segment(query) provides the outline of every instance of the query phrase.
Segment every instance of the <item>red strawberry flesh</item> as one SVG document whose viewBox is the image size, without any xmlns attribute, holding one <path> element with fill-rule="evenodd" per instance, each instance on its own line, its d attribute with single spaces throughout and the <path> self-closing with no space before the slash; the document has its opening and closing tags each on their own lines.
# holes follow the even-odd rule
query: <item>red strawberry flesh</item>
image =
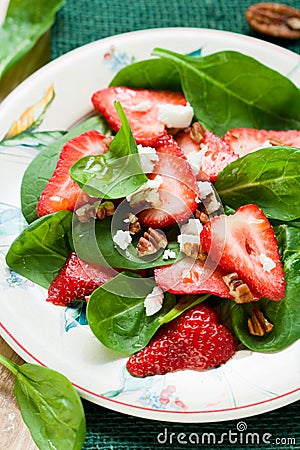
<svg viewBox="0 0 300 450">
<path fill-rule="evenodd" d="M 227 131 L 223 138 L 224 141 L 234 153 L 241 157 L 256 150 L 266 146 L 270 147 L 276 145 L 292 146 L 299 148 L 300 146 L 300 130 L 293 130 L 283 131 L 246 128 L 238 128 Z"/>
<path fill-rule="evenodd" d="M 225 363 L 232 357 L 236 350 L 236 343 L 230 331 L 222 324 L 220 324 L 218 315 L 214 309 L 206 305 L 201 304 L 189 310 L 169 323 L 162 326 L 148 345 L 143 349 L 129 358 L 126 367 L 131 374 L 138 377 L 144 377 L 152 375 L 162 375 L 171 372 L 188 369 L 200 371 L 218 366 Z"/>
<path fill-rule="evenodd" d="M 84 156 L 101 154 L 107 152 L 107 137 L 94 130 L 91 130 L 69 140 L 64 146 L 62 150 L 55 170 L 47 185 L 42 193 L 37 206 L 37 211 L 39 217 L 56 212 L 60 210 L 74 210 L 79 207 L 90 199 L 88 195 L 84 194 L 78 185 L 69 175 L 69 171 L 74 163 Z"/>
<path fill-rule="evenodd" d="M 251 291 L 258 297 L 263 297 L 276 301 L 282 299 L 284 295 L 285 283 L 283 270 L 278 249 L 278 243 L 273 230 L 268 220 L 262 210 L 255 205 L 249 204 L 241 207 L 231 216 L 224 215 L 212 218 L 204 227 L 201 233 L 201 244 L 205 251 L 209 253 L 210 258 L 216 261 L 220 267 L 229 272 L 236 272 L 243 281 L 248 284 Z M 265 260 L 272 265 L 264 265 Z"/>
<path fill-rule="evenodd" d="M 203 155 L 200 169 L 196 177 L 198 181 L 208 181 L 212 182 L 216 181 L 217 176 L 230 162 L 234 161 L 238 158 L 224 141 L 209 131 L 203 128 L 203 134 L 199 141 L 196 142 L 191 135 L 191 127 L 176 134 L 175 138 L 178 144 L 185 155 L 187 157 L 193 153 L 203 152 Z"/>
<path fill-rule="evenodd" d="M 196 180 L 189 165 L 175 140 L 171 136 L 166 136 L 156 141 L 154 146 L 157 152 L 159 159 L 155 164 L 153 172 L 147 176 L 149 179 L 153 179 L 159 174 L 162 179 L 162 183 L 158 189 L 161 202 L 160 208 L 149 208 L 144 210 L 138 214 L 139 219 L 142 224 L 149 227 L 158 228 L 164 227 L 185 221 L 196 210 L 198 203 L 197 204 L 198 190 Z"/>
<path fill-rule="evenodd" d="M 96 92 L 92 97 L 92 101 L 95 107 L 105 118 L 112 129 L 116 132 L 121 128 L 121 122 L 114 106 L 114 101 L 120 102 L 128 120 L 134 137 L 137 143 L 147 146 L 152 144 L 160 137 L 166 135 L 165 125 L 158 120 L 158 105 L 163 104 L 179 105 L 186 106 L 186 100 L 182 93 L 177 92 L 154 90 L 136 89 L 132 89 L 125 87 L 110 87 Z M 139 105 L 148 104 L 149 108 L 139 110 Z"/>
<path fill-rule="evenodd" d="M 49 288 L 47 300 L 48 301 L 56 305 L 66 306 L 70 304 L 75 300 L 84 300 L 86 296 L 89 296 L 96 288 L 110 280 L 111 280 L 114 275 L 113 269 L 107 267 L 97 266 L 86 262 L 79 259 L 76 254 L 72 252 L 66 262 L 52 282 Z"/>
<path fill-rule="evenodd" d="M 199 260 L 193 261 L 193 259 L 186 257 L 180 261 L 169 266 L 160 267 L 155 269 L 155 282 L 164 290 L 176 294 L 212 294 L 224 298 L 230 298 L 229 290 L 222 278 L 226 273 L 219 268 Z"/>
</svg>

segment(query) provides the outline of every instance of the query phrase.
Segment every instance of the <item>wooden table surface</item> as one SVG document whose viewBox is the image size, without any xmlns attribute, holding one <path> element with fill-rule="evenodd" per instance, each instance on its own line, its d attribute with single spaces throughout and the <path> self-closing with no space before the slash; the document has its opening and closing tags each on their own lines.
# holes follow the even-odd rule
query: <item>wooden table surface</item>
<svg viewBox="0 0 300 450">
<path fill-rule="evenodd" d="M 35 450 L 38 448 L 34 443 L 28 430 L 23 421 L 13 392 L 14 386 L 14 378 L 10 371 L 0 365 L 0 450 Z M 4 340 L 0 337 L 0 353 L 12 360 L 18 364 L 22 364 L 24 361 L 8 346 Z"/>
</svg>

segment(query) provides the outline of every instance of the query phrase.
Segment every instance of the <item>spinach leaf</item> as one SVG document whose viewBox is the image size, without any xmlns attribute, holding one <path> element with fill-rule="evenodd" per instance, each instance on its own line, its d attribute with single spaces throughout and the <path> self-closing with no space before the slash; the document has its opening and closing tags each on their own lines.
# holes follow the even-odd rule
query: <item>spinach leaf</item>
<svg viewBox="0 0 300 450">
<path fill-rule="evenodd" d="M 177 70 L 172 63 L 164 59 L 155 58 L 134 63 L 123 68 L 117 73 L 111 82 L 109 86 L 125 86 L 133 88 L 154 89 L 176 91 L 181 91 L 181 87 L 180 78 Z"/>
<path fill-rule="evenodd" d="M 0 81 L 5 72 L 22 58 L 35 44 L 40 37 L 50 28 L 54 21 L 56 12 L 63 6 L 65 0 L 39 0 L 38 5 L 30 0 L 10 0 L 5 21 L 0 31 Z"/>
<path fill-rule="evenodd" d="M 240 159 L 229 164 L 218 176 L 215 186 L 222 201 L 227 205 L 235 209 L 244 204 L 253 203 L 257 204 L 265 213 L 270 218 L 285 221 L 289 221 L 294 220 L 300 217 L 300 197 L 298 194 L 300 186 L 300 150 L 295 148 L 287 147 L 272 147 L 259 150 L 244 156 Z"/>
<path fill-rule="evenodd" d="M 160 318 L 166 314 L 175 304 L 175 295 L 166 293 L 162 309 L 152 316 L 146 316 L 144 304 L 145 297 L 152 292 L 155 285 L 154 281 L 150 279 L 145 279 L 131 273 L 123 272 L 94 291 L 89 300 L 87 307 L 87 317 L 88 323 L 92 331 L 102 344 L 111 349 L 127 355 L 132 354 L 145 347 L 161 325 Z"/>
<path fill-rule="evenodd" d="M 271 301 L 266 299 L 261 299 L 257 304 L 265 316 L 274 326 L 271 332 L 267 333 L 262 337 L 253 336 L 249 333 L 247 325 L 247 320 L 251 315 L 251 310 L 252 306 L 249 304 L 237 305 L 232 302 L 231 311 L 231 316 L 234 332 L 244 345 L 254 351 L 267 352 L 272 352 L 282 350 L 300 338 L 300 317 L 299 313 L 300 305 L 299 295 L 300 279 L 300 252 L 299 239 L 300 223 L 291 223 L 289 224 L 282 224 L 275 228 L 277 236 L 281 255 L 283 259 L 286 284 L 286 290 L 284 299 L 278 302 Z"/>
<path fill-rule="evenodd" d="M 163 258 L 163 252 L 158 253 L 158 255 L 149 259 L 138 257 L 136 249 L 138 238 L 133 239 L 133 245 L 131 245 L 125 250 L 116 247 L 113 241 L 111 219 L 109 216 L 108 218 L 98 221 L 91 221 L 87 223 L 82 223 L 75 219 L 73 222 L 73 245 L 79 258 L 94 264 L 110 266 L 114 268 L 118 268 L 134 270 L 153 268 L 159 266 L 169 265 L 183 258 L 184 254 L 179 252 L 179 243 L 170 241 L 167 248 L 176 252 L 177 258 L 165 260 Z"/>
<path fill-rule="evenodd" d="M 80 450 L 84 442 L 86 433 L 86 424 L 84 410 L 79 396 L 70 382 L 65 376 L 51 369 L 33 364 L 24 364 L 20 366 L 0 354 L 0 363 L 10 370 L 14 374 L 15 380 L 14 392 L 21 411 L 22 417 L 39 449 L 44 450 L 62 450 L 67 449 Z"/>
<path fill-rule="evenodd" d="M 58 211 L 60 212 L 40 218 L 28 226 L 15 240 L 12 244 L 6 256 L 6 262 L 9 267 L 19 274 L 36 283 L 45 288 L 48 288 L 51 282 L 58 273 L 59 269 L 63 266 L 71 250 L 72 236 L 71 238 L 72 220 L 73 214 L 69 211 Z"/>
<path fill-rule="evenodd" d="M 273 129 L 285 129 L 300 128 L 300 93 L 297 87 L 287 78 L 250 57 L 234 51 L 224 51 L 203 57 L 186 56 L 167 50 L 156 48 L 152 54 L 164 58 L 173 63 L 180 75 L 182 89 L 187 99 L 193 106 L 196 118 L 206 127 L 221 137 L 228 129 L 238 127 L 247 127 Z"/>
<path fill-rule="evenodd" d="M 148 180 L 141 167 L 137 147 L 125 114 L 119 102 L 115 102 L 115 106 L 121 121 L 122 126 L 110 145 L 109 150 L 106 154 L 95 156 L 87 156 L 82 158 L 73 165 L 70 170 L 70 175 L 83 190 L 89 194 L 97 197 L 109 199 L 116 199 L 124 197 L 132 193 L 148 181 Z"/>
<path fill-rule="evenodd" d="M 86 131 L 94 129 L 104 134 L 110 134 L 110 130 L 104 119 L 98 115 L 87 119 L 80 123 L 47 147 L 39 153 L 27 168 L 24 174 L 21 187 L 21 198 L 22 212 L 28 223 L 33 222 L 37 217 L 36 207 L 40 197 L 55 169 L 63 145 L 72 138 Z"/>
</svg>

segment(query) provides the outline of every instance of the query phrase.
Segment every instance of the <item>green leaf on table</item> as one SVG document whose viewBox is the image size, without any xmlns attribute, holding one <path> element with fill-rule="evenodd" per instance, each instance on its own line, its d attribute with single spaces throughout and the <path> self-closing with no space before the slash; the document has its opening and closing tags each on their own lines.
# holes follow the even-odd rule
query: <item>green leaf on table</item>
<svg viewBox="0 0 300 450">
<path fill-rule="evenodd" d="M 146 315 L 144 303 L 146 296 L 151 293 L 156 284 L 152 279 L 146 279 L 131 273 L 123 272 L 94 291 L 89 300 L 87 307 L 87 317 L 89 326 L 94 334 L 102 344 L 111 349 L 126 355 L 133 354 L 146 346 L 152 337 L 161 325 L 160 319 L 175 305 L 175 296 L 166 292 L 162 309 L 150 317 Z"/>
<path fill-rule="evenodd" d="M 184 254 L 180 252 L 178 243 L 174 241 L 169 241 L 167 249 L 175 251 L 176 255 L 176 259 L 163 259 L 163 251 L 159 252 L 155 255 L 151 255 L 150 259 L 139 257 L 136 249 L 139 238 L 133 239 L 132 245 L 123 250 L 116 246 L 113 240 L 112 221 L 110 217 L 105 218 L 107 219 L 82 223 L 74 218 L 72 231 L 73 239 L 73 246 L 79 258 L 94 264 L 122 269 L 137 270 L 169 265 L 183 258 Z"/>
<path fill-rule="evenodd" d="M 300 286 L 300 252 L 299 239 L 300 223 L 281 224 L 275 229 L 283 262 L 286 284 L 285 298 L 277 302 L 265 299 L 261 299 L 257 304 L 265 316 L 273 325 L 273 329 L 268 333 L 261 337 L 251 335 L 248 330 L 247 321 L 251 315 L 251 311 L 253 304 L 248 304 L 238 305 L 231 301 L 231 318 L 234 331 L 237 336 L 244 345 L 253 351 L 268 352 L 273 352 L 281 350 L 287 347 L 300 338 L 300 314 L 299 316 L 300 302 L 299 292 Z"/>
<path fill-rule="evenodd" d="M 39 0 L 38 5 L 31 0 L 10 0 L 4 24 L 0 29 L 0 81 L 6 71 L 19 61 L 35 44 L 40 37 L 51 27 L 54 22 L 56 12 L 64 5 L 64 0 Z"/>
<path fill-rule="evenodd" d="M 254 203 L 258 205 L 264 212 L 268 218 L 286 221 L 291 221 L 300 217 L 300 196 L 298 195 L 300 187 L 300 150 L 295 148 L 287 147 L 272 147 L 255 151 L 227 165 L 218 176 L 215 187 L 223 203 L 235 209 L 245 204 Z"/>
<path fill-rule="evenodd" d="M 247 127 L 285 130 L 290 129 L 300 129 L 300 90 L 286 77 L 262 64 L 253 58 L 234 51 L 224 51 L 202 57 L 185 56 L 165 49 L 155 48 L 153 55 L 166 59 L 172 63 L 179 73 L 183 92 L 186 98 L 193 107 L 196 118 L 206 127 L 219 136 L 223 136 L 228 129 L 239 127 Z"/>
<path fill-rule="evenodd" d="M 114 103 L 121 121 L 122 126 L 110 145 L 108 153 L 96 156 L 86 156 L 77 161 L 70 169 L 70 175 L 84 191 L 93 196 L 108 199 L 116 199 L 126 197 L 135 191 L 148 181 L 140 165 L 137 146 L 131 131 L 129 123 L 119 101 Z"/>
<path fill-rule="evenodd" d="M 132 88 L 153 89 L 175 91 L 181 91 L 181 84 L 179 75 L 177 70 L 172 63 L 164 59 L 152 59 L 136 62 L 121 69 L 115 76 L 109 86 L 126 86 Z"/>
<path fill-rule="evenodd" d="M 22 417 L 25 423 L 29 429 L 33 439 L 40 450 L 62 450 L 69 449 L 78 450 L 82 449 L 86 434 L 86 424 L 84 410 L 79 396 L 70 382 L 66 377 L 58 372 L 51 369 L 33 364 L 24 364 L 19 366 L 0 354 L 0 363 L 13 372 L 15 379 L 15 383 L 14 392 L 21 411 Z"/>
<path fill-rule="evenodd" d="M 41 195 L 54 171 L 59 158 L 60 153 L 64 144 L 72 138 L 88 130 L 97 130 L 103 134 L 112 134 L 105 120 L 100 116 L 94 116 L 86 119 L 77 125 L 68 132 L 54 141 L 36 156 L 27 168 L 22 179 L 21 192 L 21 198 L 22 212 L 28 223 L 30 223 L 37 219 L 37 213 L 36 209 L 38 201 Z"/>
<path fill-rule="evenodd" d="M 71 250 L 72 237 L 71 235 L 73 214 L 69 211 L 61 211 L 38 219 L 27 227 L 15 240 L 12 244 L 6 256 L 6 262 L 9 267 L 19 274 L 47 289 L 67 259 Z"/>
</svg>

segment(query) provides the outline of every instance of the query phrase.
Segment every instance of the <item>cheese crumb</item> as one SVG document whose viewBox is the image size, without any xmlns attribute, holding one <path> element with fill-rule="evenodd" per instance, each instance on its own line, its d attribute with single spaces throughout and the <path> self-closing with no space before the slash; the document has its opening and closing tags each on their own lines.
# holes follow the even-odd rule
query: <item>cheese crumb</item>
<svg viewBox="0 0 300 450">
<path fill-rule="evenodd" d="M 176 258 L 176 252 L 172 250 L 166 249 L 163 254 L 162 258 L 163 260 L 174 259 Z"/>
<path fill-rule="evenodd" d="M 207 214 L 212 214 L 219 210 L 221 206 L 221 204 L 218 200 L 215 193 L 212 183 L 205 181 L 203 182 L 201 181 L 197 183 L 198 185 L 200 198 L 204 204 L 207 212 Z"/>
<path fill-rule="evenodd" d="M 113 240 L 115 244 L 123 250 L 127 249 L 127 248 L 130 244 L 132 242 L 132 238 L 129 231 L 118 230 L 116 234 L 113 236 Z"/>
<path fill-rule="evenodd" d="M 130 109 L 133 111 L 142 112 L 146 112 L 150 110 L 152 106 L 152 105 L 151 101 L 147 100 L 145 100 L 135 105 Z"/>
<path fill-rule="evenodd" d="M 152 173 L 154 168 L 154 162 L 158 160 L 158 156 L 155 149 L 151 147 L 143 147 L 140 143 L 137 147 L 139 155 L 141 165 L 142 169 L 145 173 Z"/>
<path fill-rule="evenodd" d="M 157 119 L 169 128 L 184 128 L 189 127 L 192 121 L 194 114 L 193 108 L 189 105 L 185 106 L 181 105 L 165 104 L 159 104 L 158 107 L 158 114 Z"/>
<path fill-rule="evenodd" d="M 201 150 L 197 152 L 192 152 L 186 155 L 189 163 L 191 165 L 192 171 L 195 176 L 198 175 L 202 165 L 202 161 L 205 154 L 208 150 L 208 146 L 207 144 L 203 145 L 202 143 Z"/>
<path fill-rule="evenodd" d="M 199 219 L 189 219 L 187 223 L 182 225 L 181 228 L 181 234 L 177 236 L 177 241 L 180 245 L 180 251 L 186 253 L 187 246 L 193 245 L 200 246 L 200 234 L 203 228 L 203 227 Z"/>
<path fill-rule="evenodd" d="M 134 192 L 126 197 L 126 199 L 133 208 L 146 203 L 152 207 L 159 207 L 161 204 L 160 196 L 158 190 L 164 179 L 158 174 L 153 180 L 148 180 L 147 182 Z"/>
<path fill-rule="evenodd" d="M 269 273 L 273 269 L 277 266 L 276 265 L 274 261 L 270 258 L 264 254 L 260 254 L 259 256 L 259 260 L 263 267 L 263 269 L 264 271 Z"/>
<path fill-rule="evenodd" d="M 156 286 L 155 286 L 150 294 L 147 295 L 144 301 L 144 305 L 146 312 L 146 316 L 151 316 L 158 312 L 162 307 L 164 298 L 164 294 L 162 289 L 160 287 Z"/>
</svg>

